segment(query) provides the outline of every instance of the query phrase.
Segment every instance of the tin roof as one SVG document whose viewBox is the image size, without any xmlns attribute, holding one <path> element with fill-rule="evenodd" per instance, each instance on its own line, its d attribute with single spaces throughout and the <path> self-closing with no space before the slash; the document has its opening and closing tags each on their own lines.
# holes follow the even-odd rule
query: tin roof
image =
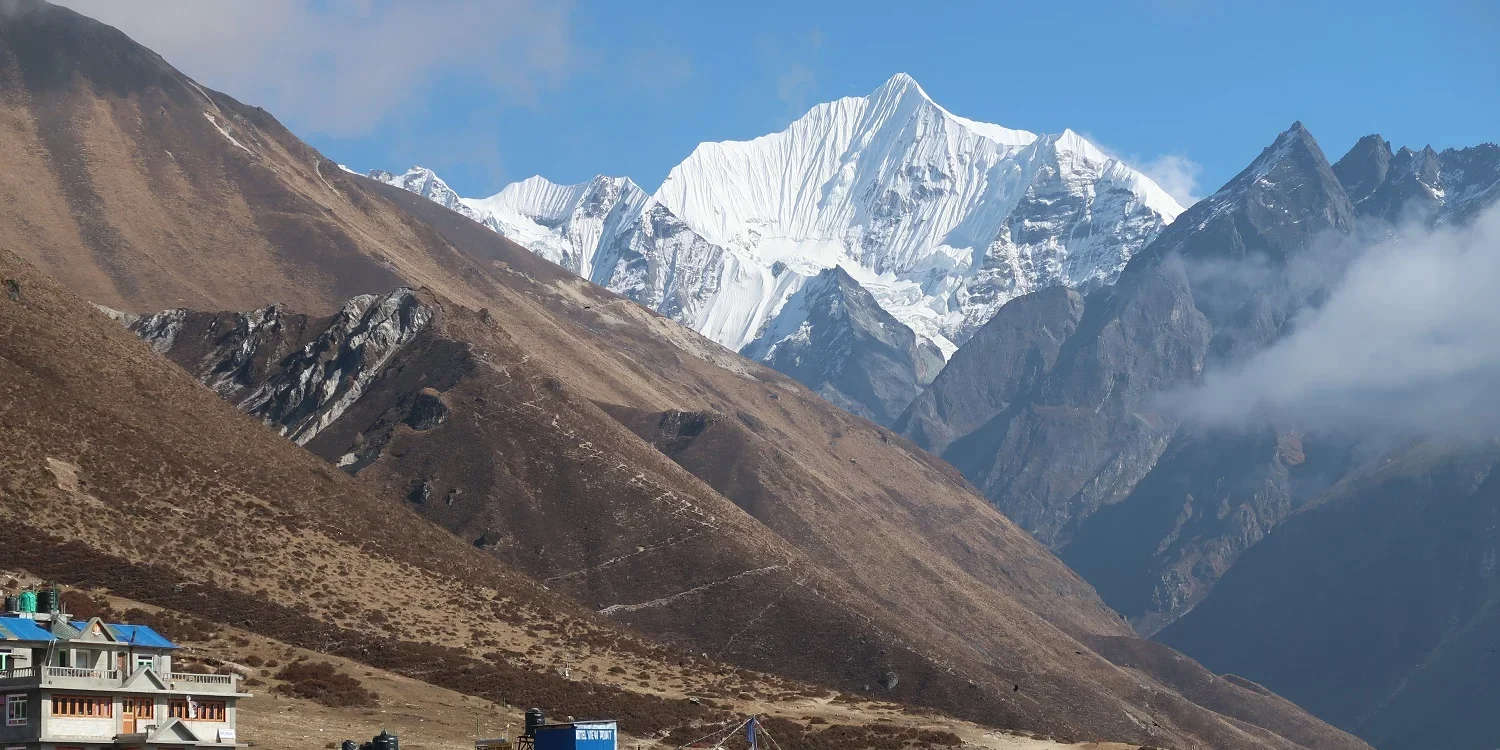
<svg viewBox="0 0 1500 750">
<path fill-rule="evenodd" d="M 47 630 L 39 626 L 34 620 L 23 618 L 0 617 L 0 635 L 5 640 L 48 641 L 56 640 L 54 636 Z"/>
<path fill-rule="evenodd" d="M 104 626 L 110 630 L 116 640 L 131 643 L 139 646 L 174 649 L 179 647 L 149 627 L 144 625 L 107 624 Z"/>
<path fill-rule="evenodd" d="M 87 622 L 75 621 L 65 626 L 59 622 L 50 629 L 42 627 L 38 622 L 26 618 L 0 617 L 0 640 L 36 641 L 47 642 L 76 638 L 87 626 Z M 179 647 L 148 626 L 104 623 L 104 627 L 114 641 L 152 648 L 174 649 Z"/>
</svg>

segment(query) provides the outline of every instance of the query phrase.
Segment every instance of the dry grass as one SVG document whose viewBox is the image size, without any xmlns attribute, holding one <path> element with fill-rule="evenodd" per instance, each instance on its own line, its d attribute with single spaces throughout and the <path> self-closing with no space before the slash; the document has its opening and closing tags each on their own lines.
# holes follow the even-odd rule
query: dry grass
<svg viewBox="0 0 1500 750">
<path fill-rule="evenodd" d="M 386 727 L 400 736 L 403 746 L 415 750 L 464 750 L 471 747 L 476 728 L 486 737 L 520 727 L 527 704 L 496 702 L 437 686 L 425 680 L 376 668 L 360 661 L 321 653 L 232 626 L 193 629 L 194 637 L 181 639 L 178 661 L 205 671 L 242 674 L 242 686 L 254 695 L 240 703 L 239 734 L 254 747 L 305 750 L 348 738 L 363 741 Z M 958 738 L 963 746 L 1007 750 L 1129 750 L 1126 745 L 1067 745 L 1000 732 L 935 714 L 916 712 L 892 704 L 854 700 L 834 701 L 827 695 L 745 704 L 731 701 L 723 707 L 736 718 L 756 712 L 783 747 L 865 747 L 847 743 L 873 741 L 869 747 L 892 747 L 891 738 L 899 739 L 901 748 L 947 748 Z M 292 665 L 320 665 L 359 683 L 372 697 L 368 705 L 332 705 L 300 696 L 280 674 Z M 91 600 L 109 620 L 158 623 L 193 622 L 194 616 L 95 591 L 68 590 L 69 600 Z M 620 746 L 664 750 L 673 746 L 668 731 L 648 734 L 626 721 Z M 27 571 L 0 571 L 0 576 L 28 582 L 41 580 Z M 676 732 L 707 733 L 715 724 L 702 722 Z"/>
</svg>

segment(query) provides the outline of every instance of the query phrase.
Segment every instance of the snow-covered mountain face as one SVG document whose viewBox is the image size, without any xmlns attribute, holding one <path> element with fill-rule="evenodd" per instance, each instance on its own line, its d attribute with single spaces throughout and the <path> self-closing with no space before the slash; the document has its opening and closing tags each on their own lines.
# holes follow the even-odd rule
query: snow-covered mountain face
<svg viewBox="0 0 1500 750">
<path fill-rule="evenodd" d="M 398 175 L 382 170 L 372 170 L 367 176 L 420 195 L 453 210 L 476 220 L 481 220 L 480 216 L 463 204 L 458 194 L 454 191 L 430 169 L 419 167 L 413 167 L 405 173 Z"/>
<path fill-rule="evenodd" d="M 490 198 L 464 201 L 465 206 L 493 228 L 542 256 L 598 283 L 605 283 L 594 276 L 595 261 L 603 245 L 609 245 L 634 229 L 633 223 L 650 199 L 649 195 L 628 179 L 601 176 L 580 185 L 561 186 L 536 176 L 508 186 Z"/>
<path fill-rule="evenodd" d="M 956 117 L 933 102 L 910 77 L 899 74 L 867 97 L 851 97 L 818 106 L 783 132 L 748 141 L 704 144 L 668 175 L 656 198 L 707 238 L 752 260 L 761 277 L 742 280 L 745 289 L 767 288 L 779 265 L 804 277 L 837 264 L 864 285 L 891 314 L 949 353 L 1011 298 L 1050 285 L 1089 286 L 1112 281 L 1132 254 L 1182 211 L 1180 206 L 1151 181 L 1070 132 L 1044 137 Z M 755 335 L 761 326 L 748 305 L 722 317 L 740 323 L 717 332 L 720 341 Z M 730 294 L 729 304 L 749 295 Z"/>
<path fill-rule="evenodd" d="M 840 267 L 896 319 L 949 355 L 1009 299 L 1056 284 L 1088 288 L 1112 282 L 1130 258 L 1183 210 L 1153 182 L 1070 131 L 1044 136 L 956 117 L 932 101 L 912 79 L 902 73 L 869 95 L 818 105 L 783 131 L 746 142 L 702 143 L 651 196 L 627 178 L 599 177 L 582 185 L 559 186 L 537 176 L 509 186 L 489 199 L 457 199 L 428 169 L 375 177 L 447 204 L 580 275 L 668 315 L 737 352 L 777 327 L 772 321 L 794 293 L 824 270 Z"/>
</svg>

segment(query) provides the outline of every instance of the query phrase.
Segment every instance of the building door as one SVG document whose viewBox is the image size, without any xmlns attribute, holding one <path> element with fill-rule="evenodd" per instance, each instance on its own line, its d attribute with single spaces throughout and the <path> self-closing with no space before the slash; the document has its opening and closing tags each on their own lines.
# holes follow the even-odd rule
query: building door
<svg viewBox="0 0 1500 750">
<path fill-rule="evenodd" d="M 139 726 L 144 723 L 148 723 L 154 717 L 154 699 L 150 697 L 123 697 L 122 702 L 122 734 L 130 734 L 140 731 Z"/>
</svg>

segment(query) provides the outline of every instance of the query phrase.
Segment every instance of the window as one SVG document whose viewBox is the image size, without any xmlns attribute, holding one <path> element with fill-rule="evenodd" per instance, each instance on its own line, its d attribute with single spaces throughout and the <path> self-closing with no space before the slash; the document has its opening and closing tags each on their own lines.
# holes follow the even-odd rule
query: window
<svg viewBox="0 0 1500 750">
<path fill-rule="evenodd" d="M 26 694 L 13 694 L 7 696 L 5 701 L 7 726 L 25 726 L 28 721 L 28 698 Z"/>
<path fill-rule="evenodd" d="M 53 695 L 52 700 L 52 715 L 57 716 L 64 716 L 88 718 L 107 718 L 112 716 L 113 699 L 105 696 L 64 695 Z"/>
<path fill-rule="evenodd" d="M 143 667 L 147 667 L 155 669 L 155 656 L 148 654 L 135 654 L 135 664 L 134 669 L 139 669 Z"/>
<path fill-rule="evenodd" d="M 127 716 L 133 716 L 139 719 L 150 719 L 154 717 L 154 699 L 149 697 L 124 697 L 122 701 L 122 713 Z"/>
<path fill-rule="evenodd" d="M 168 705 L 168 717 L 184 720 L 205 721 L 217 721 L 221 722 L 227 720 L 227 709 L 225 701 L 201 701 L 177 699 L 170 699 Z"/>
</svg>

